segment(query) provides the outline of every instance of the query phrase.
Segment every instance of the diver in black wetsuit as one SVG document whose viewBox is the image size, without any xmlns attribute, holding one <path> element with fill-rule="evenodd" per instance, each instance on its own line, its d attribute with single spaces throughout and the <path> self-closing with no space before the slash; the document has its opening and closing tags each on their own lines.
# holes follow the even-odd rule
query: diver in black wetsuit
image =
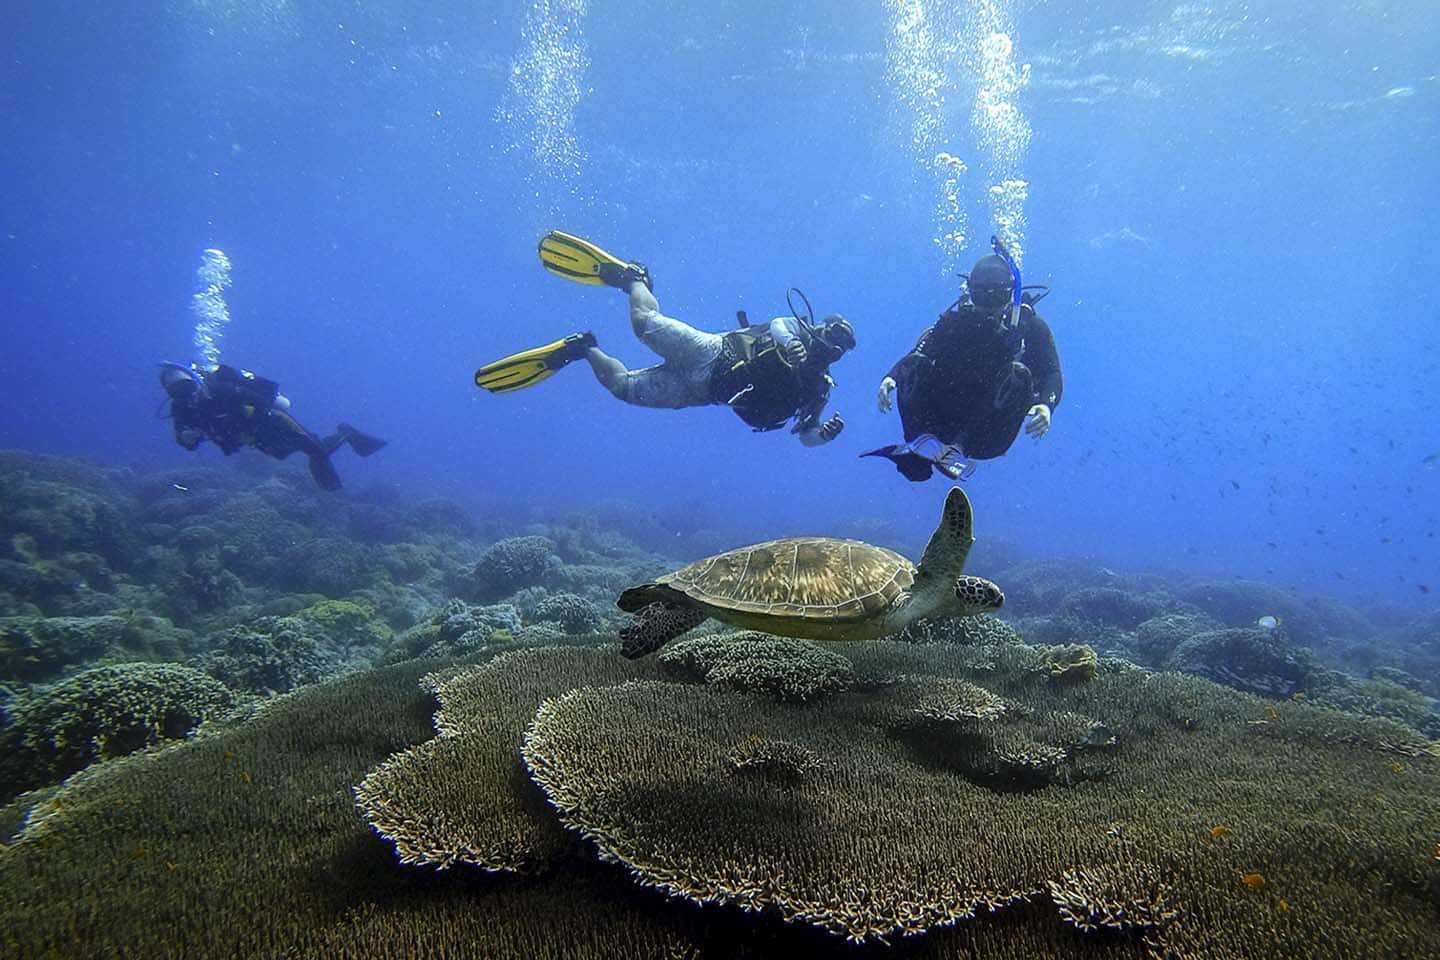
<svg viewBox="0 0 1440 960">
<path fill-rule="evenodd" d="M 310 473 L 320 487 L 328 491 L 340 489 L 341 482 L 329 455 L 345 443 L 360 456 L 370 456 L 386 443 L 341 422 L 333 435 L 322 438 L 309 432 L 289 414 L 289 400 L 279 393 L 278 383 L 223 364 L 208 369 L 166 362 L 161 365 L 160 380 L 169 398 L 176 442 L 187 450 L 195 450 L 206 438 L 216 444 L 227 456 L 248 445 L 278 460 L 298 451 L 308 456 Z"/>
<path fill-rule="evenodd" d="M 1026 432 L 1036 439 L 1045 436 L 1063 391 L 1063 379 L 1053 332 L 1033 307 L 1049 290 L 1034 294 L 1022 289 L 1018 270 L 1002 244 L 992 237 L 995 253 L 980 259 L 966 280 L 967 293 L 922 334 L 915 347 L 897 362 L 879 386 L 878 401 L 881 412 L 890 410 L 892 393 L 897 397 L 906 442 L 861 455 L 889 457 L 908 480 L 923 481 L 937 468 L 953 479 L 963 479 L 974 469 L 970 461 L 997 458 L 1009 450 L 1027 416 Z"/>
</svg>

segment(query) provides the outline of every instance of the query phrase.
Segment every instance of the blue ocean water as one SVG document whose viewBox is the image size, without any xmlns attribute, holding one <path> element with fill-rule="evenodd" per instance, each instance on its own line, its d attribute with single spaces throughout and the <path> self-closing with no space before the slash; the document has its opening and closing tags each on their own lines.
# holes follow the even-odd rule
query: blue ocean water
<svg viewBox="0 0 1440 960">
<path fill-rule="evenodd" d="M 957 293 L 958 280 L 997 231 L 1022 243 L 1025 280 L 1053 286 L 1043 311 L 1057 335 L 1067 388 L 1049 436 L 984 465 L 968 483 L 982 540 L 1008 540 L 1034 556 L 1082 555 L 1099 563 L 1261 578 L 1306 591 L 1432 608 L 1440 588 L 1440 436 L 1430 407 L 1438 366 L 1440 14 L 1424 3 L 1063 3 L 621 4 L 561 0 L 508 4 L 173 1 L 160 4 L 26 3 L 8 12 L 0 46 L 0 281 L 6 309 L 0 445 L 150 466 L 218 465 L 219 451 L 181 452 L 157 411 L 156 361 L 192 359 L 194 278 L 205 248 L 223 249 L 232 265 L 221 358 L 280 381 L 302 423 L 321 433 L 342 418 L 391 441 L 372 459 L 336 456 L 348 489 L 390 482 L 417 496 L 442 491 L 486 508 L 515 501 L 568 514 L 613 497 L 640 501 L 665 518 L 735 502 L 736 527 L 779 535 L 873 529 L 914 544 L 933 528 L 945 486 L 913 483 L 858 452 L 900 439 L 899 419 L 874 410 L 877 381 Z M 783 432 L 755 435 L 723 408 L 650 411 L 616 403 L 579 364 L 535 389 L 497 398 L 472 386 L 478 364 L 583 328 L 634 367 L 652 360 L 630 334 L 620 294 L 563 283 L 538 266 L 534 243 L 558 227 L 652 266 L 662 310 L 709 330 L 728 330 L 738 307 L 757 318 L 784 314 L 787 286 L 855 322 L 860 347 L 834 368 L 846 432 L 827 448 L 805 449 Z"/>
</svg>

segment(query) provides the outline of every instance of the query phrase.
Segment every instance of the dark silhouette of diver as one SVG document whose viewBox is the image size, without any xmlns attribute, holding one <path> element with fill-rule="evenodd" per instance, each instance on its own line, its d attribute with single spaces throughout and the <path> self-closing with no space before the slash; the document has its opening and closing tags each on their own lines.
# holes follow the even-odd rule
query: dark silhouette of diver
<svg viewBox="0 0 1440 960">
<path fill-rule="evenodd" d="M 1026 432 L 1037 440 L 1047 434 L 1053 413 L 1062 398 L 1063 380 L 1054 336 L 1048 324 L 1035 312 L 1035 304 L 1048 293 L 1048 288 L 1023 288 L 1017 267 L 999 239 L 991 238 L 995 253 L 982 258 L 967 277 L 966 293 L 923 333 L 913 349 L 899 360 L 880 384 L 877 402 L 882 413 L 890 409 L 892 393 L 897 398 L 906 442 L 861 454 L 888 457 L 908 480 L 928 480 L 936 468 L 954 480 L 970 476 L 975 461 L 999 457 L 1008 451 L 1027 416 Z"/>
<path fill-rule="evenodd" d="M 329 455 L 345 443 L 360 456 L 369 456 L 385 445 L 385 441 L 363 433 L 345 423 L 338 424 L 335 434 L 322 438 L 306 430 L 289 412 L 290 401 L 280 393 L 278 383 L 224 364 L 210 368 L 167 362 L 161 364 L 160 381 L 168 396 L 176 443 L 188 450 L 194 450 L 207 438 L 228 456 L 247 445 L 279 460 L 299 451 L 307 456 L 312 477 L 323 490 L 334 491 L 342 486 Z"/>
</svg>

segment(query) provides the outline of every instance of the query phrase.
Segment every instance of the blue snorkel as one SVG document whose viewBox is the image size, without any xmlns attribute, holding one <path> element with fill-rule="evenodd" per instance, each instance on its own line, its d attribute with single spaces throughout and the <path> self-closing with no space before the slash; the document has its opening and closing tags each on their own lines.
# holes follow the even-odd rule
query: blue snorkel
<svg viewBox="0 0 1440 960">
<path fill-rule="evenodd" d="M 1017 264 L 1002 241 L 996 236 L 992 234 L 991 243 L 994 253 L 1003 259 L 1010 270 L 1013 282 L 1012 286 L 1010 327 L 1018 326 L 1020 318 L 1020 310 L 1022 303 L 1022 284 L 1021 275 Z"/>
</svg>

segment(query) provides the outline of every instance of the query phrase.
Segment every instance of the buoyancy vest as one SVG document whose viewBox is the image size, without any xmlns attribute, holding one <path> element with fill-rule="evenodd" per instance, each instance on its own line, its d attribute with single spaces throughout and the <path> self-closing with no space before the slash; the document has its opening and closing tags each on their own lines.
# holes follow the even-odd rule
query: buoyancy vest
<svg viewBox="0 0 1440 960">
<path fill-rule="evenodd" d="M 790 366 L 766 325 L 744 326 L 723 336 L 721 354 L 710 383 L 710 393 L 714 402 L 725 404 L 758 433 L 778 429 L 800 412 L 802 407 L 814 399 L 805 385 L 810 380 L 804 368 Z M 799 337 L 811 356 L 815 355 L 810 332 L 802 323 Z"/>
</svg>

